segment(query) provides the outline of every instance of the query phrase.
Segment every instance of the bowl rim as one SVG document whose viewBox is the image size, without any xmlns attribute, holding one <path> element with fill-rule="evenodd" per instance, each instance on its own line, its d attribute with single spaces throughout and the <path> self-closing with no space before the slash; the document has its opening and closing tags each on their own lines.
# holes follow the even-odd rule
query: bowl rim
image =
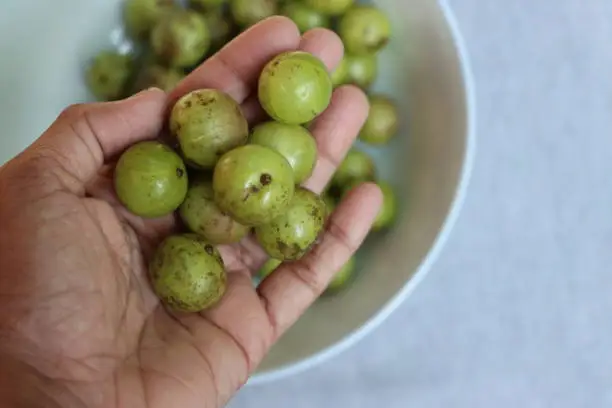
<svg viewBox="0 0 612 408">
<path fill-rule="evenodd" d="M 259 374 L 255 374 L 247 381 L 246 386 L 263 385 L 298 374 L 313 368 L 339 355 L 356 344 L 381 325 L 412 293 L 423 280 L 439 257 L 455 225 L 464 203 L 471 178 L 476 154 L 476 96 L 475 83 L 468 49 L 464 37 L 460 30 L 458 21 L 447 0 L 436 0 L 452 33 L 452 38 L 458 55 L 466 101 L 466 142 L 460 178 L 450 210 L 431 248 L 413 276 L 373 317 L 360 327 L 347 334 L 344 338 L 332 345 L 310 356 L 293 363 Z"/>
</svg>

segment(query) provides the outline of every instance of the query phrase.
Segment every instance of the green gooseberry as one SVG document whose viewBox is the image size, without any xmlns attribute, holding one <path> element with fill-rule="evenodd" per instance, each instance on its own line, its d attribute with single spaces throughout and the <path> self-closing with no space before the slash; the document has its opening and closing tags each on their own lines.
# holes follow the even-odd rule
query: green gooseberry
<svg viewBox="0 0 612 408">
<path fill-rule="evenodd" d="M 375 54 L 387 45 L 390 39 L 391 33 L 391 25 L 387 16 L 378 8 L 371 5 L 359 5 L 350 9 L 340 20 L 338 31 L 348 53 L 356 55 Z"/>
<path fill-rule="evenodd" d="M 234 20 L 240 27 L 249 27 L 267 18 L 277 14 L 278 8 L 277 0 L 230 0 L 230 10 Z"/>
<path fill-rule="evenodd" d="M 321 60 L 309 53 L 298 51 L 292 51 L 283 53 L 272 59 L 265 67 L 260 77 L 258 93 L 260 102 L 265 111 L 275 120 L 283 123 L 300 125 L 311 121 L 323 112 L 329 105 L 331 101 L 333 86 L 331 79 L 326 67 Z"/>
<path fill-rule="evenodd" d="M 284 157 L 272 149 L 257 145 L 247 145 L 233 149 L 220 158 L 214 170 L 213 179 L 213 188 L 215 201 L 221 210 L 243 225 L 255 226 L 269 223 L 286 212 L 293 198 L 295 187 L 293 172 L 291 166 Z"/>
<path fill-rule="evenodd" d="M 189 93 L 178 100 L 171 111 L 170 120 L 170 130 L 178 141 L 183 156 L 189 166 L 199 169 L 212 169 L 222 155 L 231 150 L 246 143 L 249 135 L 248 123 L 242 112 L 240 105 L 229 95 L 221 91 L 213 89 L 199 89 Z"/>
<path fill-rule="evenodd" d="M 376 176 L 376 169 L 374 160 L 366 153 L 353 148 L 347 154 L 333 176 L 332 183 L 342 189 L 355 182 L 373 181 Z"/>
<path fill-rule="evenodd" d="M 156 63 L 149 63 L 144 65 L 138 73 L 133 88 L 132 94 L 149 88 L 154 87 L 161 89 L 166 92 L 170 92 L 184 79 L 185 75 L 181 70 L 165 67 Z"/>
<path fill-rule="evenodd" d="M 347 74 L 346 75 L 346 83 L 352 84 L 366 90 L 371 86 L 378 76 L 378 59 L 376 55 L 368 54 L 362 55 L 346 55 L 345 57 Z"/>
<path fill-rule="evenodd" d="M 317 241 L 324 227 L 327 216 L 327 209 L 325 203 L 321 197 L 306 189 L 298 187 L 288 208 L 283 214 L 275 218 L 269 223 L 256 227 L 255 232 L 258 242 L 270 257 L 284 261 L 301 259 Z"/>
<path fill-rule="evenodd" d="M 282 14 L 290 18 L 298 27 L 301 33 L 304 33 L 312 29 L 320 27 L 329 28 L 331 24 L 329 16 L 326 15 L 301 2 L 290 2 L 282 9 Z"/>
<path fill-rule="evenodd" d="M 373 225 L 373 231 L 379 231 L 390 228 L 394 224 L 397 214 L 397 210 L 398 204 L 396 195 L 390 184 L 386 182 L 377 182 L 383 194 L 383 203 L 381 209 L 378 214 Z"/>
<path fill-rule="evenodd" d="M 351 257 L 339 271 L 335 274 L 326 291 L 326 294 L 334 294 L 346 288 L 354 276 L 356 267 L 356 261 L 355 257 Z"/>
<path fill-rule="evenodd" d="M 160 62 L 166 65 L 177 68 L 187 68 L 199 63 L 209 50 L 211 43 L 211 35 L 205 17 L 195 11 L 189 10 L 176 10 L 166 17 L 162 19 L 155 26 L 152 31 L 150 40 L 152 49 Z"/>
<path fill-rule="evenodd" d="M 188 6 L 196 10 L 203 11 L 216 10 L 220 8 L 226 4 L 228 0 L 188 0 Z"/>
<path fill-rule="evenodd" d="M 355 0 L 304 0 L 306 4 L 307 4 L 314 9 L 324 14 L 335 16 L 341 15 L 347 11 L 354 4 Z"/>
<path fill-rule="evenodd" d="M 103 51 L 95 57 L 88 68 L 86 75 L 86 81 L 89 88 L 93 95 L 100 101 L 110 101 L 120 99 L 123 95 L 134 68 L 134 64 L 132 59 L 129 55 L 125 55 L 112 51 Z"/>
<path fill-rule="evenodd" d="M 331 73 L 331 77 L 334 88 L 345 84 L 347 84 L 350 82 L 349 69 L 349 64 L 345 55 L 340 62 L 336 69 Z"/>
<path fill-rule="evenodd" d="M 370 108 L 367 120 L 360 132 L 359 139 L 365 142 L 374 145 L 383 145 L 389 142 L 396 134 L 398 130 L 399 120 L 396 104 L 390 98 L 383 95 L 373 95 L 369 97 Z"/>
<path fill-rule="evenodd" d="M 136 144 L 127 149 L 120 157 L 115 168 L 114 177 L 115 190 L 119 199 L 131 213 L 147 218 L 156 218 L 170 214 L 178 208 L 184 200 L 188 190 L 188 177 L 185 165 L 179 156 L 166 145 L 153 141 L 144 141 Z"/>
<path fill-rule="evenodd" d="M 123 16 L 127 32 L 134 37 L 140 39 L 146 38 L 157 23 L 166 15 L 176 7 L 174 0 L 127 0 L 124 4 Z"/>
<path fill-rule="evenodd" d="M 290 125 L 273 121 L 269 121 L 255 127 L 250 138 L 250 143 L 268 147 L 280 153 L 290 164 L 294 172 L 295 183 L 300 184 L 305 181 L 311 176 L 317 161 L 317 145 L 315 140 L 309 131 L 300 125 Z"/>
<path fill-rule="evenodd" d="M 179 210 L 180 217 L 188 228 L 193 232 L 201 236 L 207 241 L 214 245 L 231 244 L 241 241 L 249 232 L 250 228 L 238 223 L 229 216 L 221 211 L 214 200 L 214 194 L 212 182 L 202 177 L 198 177 L 191 184 L 186 197 Z"/>
<path fill-rule="evenodd" d="M 271 275 L 282 263 L 282 261 L 273 258 L 269 258 L 266 262 L 260 269 L 258 273 L 258 275 L 260 279 L 264 279 Z"/>
<path fill-rule="evenodd" d="M 157 249 L 150 263 L 149 270 L 153 290 L 163 303 L 173 311 L 192 313 L 200 312 L 215 306 L 222 298 L 226 291 L 227 285 L 227 277 L 223 261 L 219 252 L 215 247 L 202 238 L 194 234 L 171 235 L 163 241 Z"/>
<path fill-rule="evenodd" d="M 216 52 L 230 41 L 235 31 L 234 25 L 231 19 L 221 10 L 211 10 L 204 13 L 211 37 L 211 47 L 210 51 Z"/>
</svg>

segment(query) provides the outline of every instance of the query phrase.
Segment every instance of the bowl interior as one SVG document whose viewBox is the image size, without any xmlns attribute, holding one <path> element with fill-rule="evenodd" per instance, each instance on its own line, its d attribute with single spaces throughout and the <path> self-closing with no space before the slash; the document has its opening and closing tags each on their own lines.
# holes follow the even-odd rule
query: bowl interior
<svg viewBox="0 0 612 408">
<path fill-rule="evenodd" d="M 400 106 L 403 125 L 399 137 L 387 148 L 381 150 L 362 147 L 376 157 L 381 176 L 395 186 L 402 202 L 400 218 L 395 229 L 368 242 L 360 253 L 358 277 L 349 289 L 333 297 L 323 298 L 284 336 L 261 366 L 253 381 L 262 381 L 312 363 L 345 346 L 358 337 L 357 331 L 383 311 L 411 280 L 425 260 L 449 215 L 461 178 L 467 144 L 467 104 L 461 62 L 448 21 L 437 2 L 429 0 L 380 0 L 375 2 L 390 14 L 394 28 L 394 39 L 381 56 L 381 75 L 374 89 L 395 96 Z M 82 72 L 88 61 L 97 51 L 112 44 L 122 44 L 120 24 L 120 0 L 69 0 L 39 1 L 4 0 L 0 8 L 0 54 L 3 58 L 0 68 L 0 120 L 5 134 L 0 141 L 0 163 L 9 159 L 33 141 L 67 105 L 92 99 L 82 81 Z"/>
<path fill-rule="evenodd" d="M 394 95 L 401 107 L 401 115 L 404 120 L 400 135 L 389 147 L 382 150 L 359 145 L 375 157 L 382 177 L 395 185 L 402 201 L 400 218 L 395 229 L 383 235 L 378 235 L 369 240 L 359 254 L 359 269 L 357 278 L 348 290 L 332 297 L 320 299 L 306 314 L 279 342 L 260 368 L 260 376 L 254 378 L 253 382 L 264 381 L 322 360 L 349 345 L 375 325 L 365 325 L 391 310 L 394 300 L 407 285 L 414 282 L 414 276 L 424 263 L 443 227 L 453 205 L 462 176 L 468 139 L 467 135 L 468 115 L 467 98 L 461 62 L 451 28 L 441 7 L 437 2 L 429 0 L 380 0 L 375 2 L 391 16 L 394 29 L 394 38 L 381 57 L 381 73 L 373 91 Z"/>
</svg>

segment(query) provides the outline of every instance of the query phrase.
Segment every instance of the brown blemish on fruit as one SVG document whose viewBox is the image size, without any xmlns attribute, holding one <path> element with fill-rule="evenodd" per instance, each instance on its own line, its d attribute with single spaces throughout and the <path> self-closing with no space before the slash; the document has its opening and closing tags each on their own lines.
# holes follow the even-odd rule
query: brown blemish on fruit
<svg viewBox="0 0 612 408">
<path fill-rule="evenodd" d="M 269 174 L 265 173 L 261 175 L 260 180 L 261 184 L 265 186 L 270 184 L 272 181 L 272 176 Z"/>
<path fill-rule="evenodd" d="M 283 241 L 279 240 L 277 240 L 277 247 L 280 253 L 284 254 L 288 247 Z"/>
<path fill-rule="evenodd" d="M 169 296 L 166 298 L 166 302 L 171 308 L 175 309 L 184 310 L 188 310 L 192 307 L 190 304 L 179 299 L 174 296 Z"/>
<path fill-rule="evenodd" d="M 216 97 L 211 95 L 207 96 L 200 94 L 202 93 L 197 93 L 196 96 L 198 100 L 198 102 L 201 106 L 205 107 L 215 102 L 216 102 Z"/>
</svg>

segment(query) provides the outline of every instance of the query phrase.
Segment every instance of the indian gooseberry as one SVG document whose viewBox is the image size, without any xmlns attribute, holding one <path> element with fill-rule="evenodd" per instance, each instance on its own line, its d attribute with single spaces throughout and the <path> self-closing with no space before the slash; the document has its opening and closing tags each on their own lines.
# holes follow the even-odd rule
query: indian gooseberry
<svg viewBox="0 0 612 408">
<path fill-rule="evenodd" d="M 331 77 L 332 81 L 334 87 L 336 87 L 349 83 L 349 65 L 347 61 L 346 54 L 340 62 L 336 69 L 331 73 Z"/>
<path fill-rule="evenodd" d="M 356 261 L 355 257 L 351 257 L 339 271 L 335 274 L 326 291 L 329 294 L 336 293 L 341 290 L 345 288 L 352 279 L 356 268 Z"/>
<path fill-rule="evenodd" d="M 292 169 L 289 163 L 282 155 L 271 149 L 257 145 L 245 145 L 230 151 L 220 158 L 214 170 L 213 179 L 213 188 L 215 201 L 221 210 L 243 225 L 254 226 L 268 223 L 286 212 L 289 207 L 295 191 L 295 183 Z"/>
<path fill-rule="evenodd" d="M 385 182 L 377 182 L 383 194 L 383 203 L 373 225 L 373 231 L 379 231 L 391 227 L 396 219 L 397 209 L 397 198 L 393 189 L 389 183 Z"/>
<path fill-rule="evenodd" d="M 152 31 L 150 40 L 152 49 L 155 54 L 160 61 L 167 65 L 178 68 L 187 68 L 196 64 L 205 56 L 211 44 L 211 35 L 205 18 L 197 12 L 190 10 L 175 10 L 156 24 Z"/>
<path fill-rule="evenodd" d="M 369 88 L 376 79 L 378 75 L 378 58 L 374 55 L 369 55 L 345 55 L 346 69 L 346 75 L 345 79 L 346 83 L 352 84 L 364 89 Z"/>
<path fill-rule="evenodd" d="M 269 258 L 266 262 L 260 269 L 258 273 L 258 277 L 261 279 L 264 279 L 271 275 L 282 263 L 282 261 L 273 258 Z"/>
<path fill-rule="evenodd" d="M 182 71 L 172 68 L 165 67 L 156 63 L 149 63 L 144 65 L 138 73 L 134 82 L 132 94 L 133 93 L 153 87 L 161 89 L 166 92 L 169 92 L 174 89 L 185 76 L 185 75 Z"/>
<path fill-rule="evenodd" d="M 225 4 L 228 0 L 188 0 L 188 4 L 191 8 L 202 11 L 215 10 L 219 8 Z"/>
<path fill-rule="evenodd" d="M 374 231 L 380 231 L 388 228 L 392 226 L 395 220 L 397 212 L 397 198 L 393 189 L 389 183 L 381 181 L 377 182 L 377 183 L 383 195 L 383 202 L 380 210 L 373 224 L 372 229 Z M 342 197 L 346 196 L 348 193 L 361 185 L 361 181 L 354 180 L 342 189 Z"/>
<path fill-rule="evenodd" d="M 387 143 L 396 135 L 398 128 L 398 122 L 399 122 L 397 109 L 395 103 L 388 97 L 381 95 L 373 95 L 369 97 L 370 108 L 367 120 L 360 132 L 359 138 L 365 142 L 374 145 L 382 145 Z"/>
<path fill-rule="evenodd" d="M 203 238 L 193 234 L 185 234 L 181 235 L 172 235 L 165 239 L 157 249 L 150 263 L 149 272 L 154 292 L 167 307 L 174 311 L 190 313 L 200 312 L 213 306 L 219 302 L 225 293 L 227 284 L 227 278 L 223 261 L 218 250 Z"/>
<path fill-rule="evenodd" d="M 235 22 L 240 26 L 245 27 L 249 27 L 263 20 L 276 14 L 278 5 L 276 0 L 230 0 L 230 10 Z"/>
<path fill-rule="evenodd" d="M 331 101 L 333 86 L 331 79 L 326 67 L 321 60 L 309 53 L 298 51 L 292 51 L 283 53 L 272 59 L 265 67 L 260 77 L 258 93 L 261 105 L 270 116 L 277 121 L 289 124 L 304 124 L 310 122 L 324 111 L 329 105 Z"/>
<path fill-rule="evenodd" d="M 324 14 L 336 16 L 344 13 L 354 4 L 355 0 L 305 0 L 305 3 L 312 7 L 314 9 Z"/>
<path fill-rule="evenodd" d="M 360 182 L 365 181 L 370 181 L 374 179 L 376 175 L 376 170 L 374 161 L 368 154 L 354 148 L 349 151 L 336 171 L 332 180 L 332 183 L 342 188 L 356 181 Z"/>
<path fill-rule="evenodd" d="M 327 215 L 330 216 L 334 211 L 338 204 L 336 199 L 330 194 L 326 193 L 322 195 L 322 197 L 326 205 L 327 211 Z"/>
<path fill-rule="evenodd" d="M 221 211 L 214 201 L 214 194 L 211 182 L 199 176 L 195 181 L 192 181 L 185 199 L 179 210 L 180 217 L 189 229 L 193 232 L 201 236 L 210 243 L 215 245 L 226 244 L 230 244 L 238 242 L 248 234 L 249 228 L 240 224 Z"/>
<path fill-rule="evenodd" d="M 189 93 L 178 100 L 171 111 L 170 120 L 170 130 L 177 140 L 184 158 L 189 166 L 201 169 L 212 169 L 222 155 L 231 150 L 246 143 L 249 135 L 248 123 L 242 112 L 238 103 L 231 97 L 222 91 L 211 89 L 200 89 Z"/>
<path fill-rule="evenodd" d="M 314 28 L 321 27 L 330 27 L 330 17 L 314 9 L 308 5 L 300 2 L 292 2 L 283 7 L 282 14 L 290 18 L 298 27 L 301 33 L 304 33 Z"/>
<path fill-rule="evenodd" d="M 222 10 L 211 10 L 204 13 L 204 17 L 207 23 L 211 37 L 211 51 L 217 51 L 223 47 L 231 38 L 234 31 L 234 27 L 231 21 Z"/>
<path fill-rule="evenodd" d="M 338 32 L 345 46 L 348 53 L 357 55 L 372 54 L 376 53 L 386 46 L 389 41 L 391 34 L 391 25 L 387 16 L 378 8 L 371 5 L 359 5 L 350 9 L 341 19 L 339 25 Z"/>
<path fill-rule="evenodd" d="M 170 214 L 180 206 L 186 195 L 188 187 L 188 176 L 184 163 L 176 153 L 166 145 L 153 141 L 144 141 L 131 146 L 122 154 L 117 163 L 114 174 L 114 184 L 118 198 L 129 211 L 139 216 L 147 218 L 156 218 Z"/>
<path fill-rule="evenodd" d="M 134 64 L 131 57 L 127 55 L 123 55 L 113 51 L 103 51 L 95 57 L 88 68 L 86 75 L 86 81 L 90 90 L 97 99 L 103 101 L 109 101 L 118 99 L 122 97 L 129 79 L 131 77 Z"/>
<path fill-rule="evenodd" d="M 282 215 L 273 219 L 270 223 L 256 227 L 255 232 L 258 241 L 267 254 L 273 258 L 284 261 L 301 259 L 317 241 L 323 229 L 327 216 L 327 211 L 325 203 L 321 197 L 306 189 L 298 187 L 288 208 Z"/>
<path fill-rule="evenodd" d="M 134 37 L 142 39 L 147 36 L 160 19 L 163 17 L 176 6 L 174 0 L 126 0 L 124 6 L 123 15 L 127 32 Z"/>
<path fill-rule="evenodd" d="M 299 125 L 293 125 L 285 124 L 273 121 L 269 121 L 255 127 L 250 138 L 250 143 L 267 147 L 272 149 L 281 154 L 289 163 L 293 169 L 295 182 L 296 184 L 300 184 L 309 178 L 313 171 L 317 160 L 317 146 L 315 140 L 307 129 Z"/>
</svg>

